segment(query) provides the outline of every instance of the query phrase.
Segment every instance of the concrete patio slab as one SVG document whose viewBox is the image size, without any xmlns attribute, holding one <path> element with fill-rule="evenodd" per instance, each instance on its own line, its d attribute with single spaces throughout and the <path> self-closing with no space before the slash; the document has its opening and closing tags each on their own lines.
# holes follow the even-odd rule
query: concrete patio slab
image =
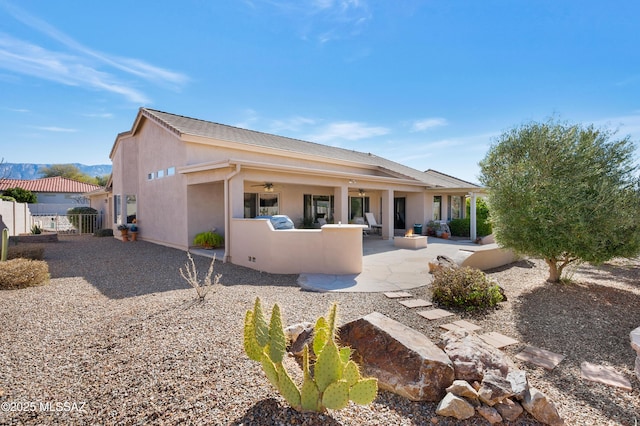
<svg viewBox="0 0 640 426">
<path fill-rule="evenodd" d="M 544 368 L 548 370 L 554 369 L 565 357 L 564 355 L 554 353 L 550 351 L 528 345 L 523 351 L 515 355 L 516 358 Z"/>
<path fill-rule="evenodd" d="M 415 250 L 401 249 L 394 246 L 393 240 L 383 240 L 379 237 L 373 236 L 364 237 L 363 246 L 363 266 L 361 274 L 352 275 L 300 274 L 298 281 L 299 285 L 305 290 L 322 292 L 392 292 L 408 290 L 428 285 L 431 281 L 432 277 L 428 270 L 428 261 L 439 255 L 452 257 L 461 249 L 478 246 L 468 241 L 455 241 L 429 237 L 427 247 Z"/>
<path fill-rule="evenodd" d="M 408 308 L 427 307 L 432 306 L 432 303 L 428 301 L 421 299 L 413 299 L 409 300 L 403 300 L 398 302 Z"/>
<path fill-rule="evenodd" d="M 594 364 L 585 361 L 581 363 L 581 373 L 583 378 L 587 380 L 604 384 L 610 386 L 615 387 L 629 391 L 632 391 L 632 387 L 630 381 L 625 376 L 618 372 L 612 367 Z"/>
</svg>

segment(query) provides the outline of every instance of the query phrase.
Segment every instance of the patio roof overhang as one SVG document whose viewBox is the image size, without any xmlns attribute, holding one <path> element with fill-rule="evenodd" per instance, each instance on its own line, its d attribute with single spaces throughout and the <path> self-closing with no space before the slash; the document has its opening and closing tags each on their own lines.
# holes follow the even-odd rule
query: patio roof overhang
<svg viewBox="0 0 640 426">
<path fill-rule="evenodd" d="M 177 169 L 177 173 L 187 174 L 231 168 L 239 166 L 244 169 L 248 169 L 286 173 L 298 174 L 310 176 L 319 176 L 325 178 L 329 177 L 343 179 L 347 181 L 359 181 L 358 185 L 371 190 L 371 184 L 390 184 L 408 186 L 423 190 L 430 189 L 435 189 L 436 187 L 414 179 L 344 172 L 334 171 L 329 171 L 325 169 L 295 166 L 253 161 L 247 160 L 230 159 L 223 161 L 209 162 L 186 166 Z"/>
</svg>

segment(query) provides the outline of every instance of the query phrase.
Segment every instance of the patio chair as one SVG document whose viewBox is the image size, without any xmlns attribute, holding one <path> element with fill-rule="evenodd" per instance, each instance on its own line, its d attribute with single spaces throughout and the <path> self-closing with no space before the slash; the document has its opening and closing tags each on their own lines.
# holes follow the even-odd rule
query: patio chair
<svg viewBox="0 0 640 426">
<path fill-rule="evenodd" d="M 371 212 L 366 212 L 368 213 L 365 213 L 366 220 L 370 228 L 374 230 L 376 233 L 381 234 L 382 226 L 383 225 L 377 224 L 376 220 L 374 216 Z"/>
<path fill-rule="evenodd" d="M 363 235 L 368 235 L 368 231 L 372 228 L 364 221 L 366 220 L 362 217 L 355 217 L 353 218 L 353 222 L 354 224 L 363 225 L 367 227 L 363 227 Z"/>
</svg>

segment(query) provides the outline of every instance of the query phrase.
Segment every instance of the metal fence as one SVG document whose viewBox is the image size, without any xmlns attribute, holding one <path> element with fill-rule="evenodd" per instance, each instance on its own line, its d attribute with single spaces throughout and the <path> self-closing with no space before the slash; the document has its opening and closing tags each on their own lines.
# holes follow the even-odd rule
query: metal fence
<svg viewBox="0 0 640 426">
<path fill-rule="evenodd" d="M 88 234 L 92 234 L 104 227 L 106 218 L 104 214 L 71 214 L 63 215 L 53 214 L 51 215 L 32 215 L 32 226 L 38 226 L 44 232 L 56 232 L 62 234 L 77 235 Z"/>
</svg>

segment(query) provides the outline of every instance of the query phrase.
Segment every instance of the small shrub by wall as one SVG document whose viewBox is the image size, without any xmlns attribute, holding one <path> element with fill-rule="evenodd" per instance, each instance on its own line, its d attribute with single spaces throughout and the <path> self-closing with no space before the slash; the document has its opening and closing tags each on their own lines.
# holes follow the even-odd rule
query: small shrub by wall
<svg viewBox="0 0 640 426">
<path fill-rule="evenodd" d="M 45 261 L 19 258 L 10 260 L 4 262 L 0 262 L 0 289 L 16 289 L 40 285 L 48 283 L 50 277 L 48 265 Z"/>
<path fill-rule="evenodd" d="M 113 229 L 107 228 L 105 229 L 101 229 L 97 230 L 94 234 L 94 236 L 99 237 L 113 237 Z"/>
<path fill-rule="evenodd" d="M 466 310 L 484 310 L 493 307 L 505 299 L 502 291 L 499 286 L 488 278 L 484 272 L 473 268 L 465 267 L 463 268 L 443 268 L 434 272 L 434 279 L 432 285 L 432 297 L 433 301 L 445 306 L 453 308 L 460 308 Z"/>
<path fill-rule="evenodd" d="M 42 260 L 44 257 L 44 245 L 38 244 L 19 244 L 21 245 L 11 246 L 10 244 L 8 251 L 7 259 L 17 259 L 19 258 L 35 260 Z"/>
</svg>

